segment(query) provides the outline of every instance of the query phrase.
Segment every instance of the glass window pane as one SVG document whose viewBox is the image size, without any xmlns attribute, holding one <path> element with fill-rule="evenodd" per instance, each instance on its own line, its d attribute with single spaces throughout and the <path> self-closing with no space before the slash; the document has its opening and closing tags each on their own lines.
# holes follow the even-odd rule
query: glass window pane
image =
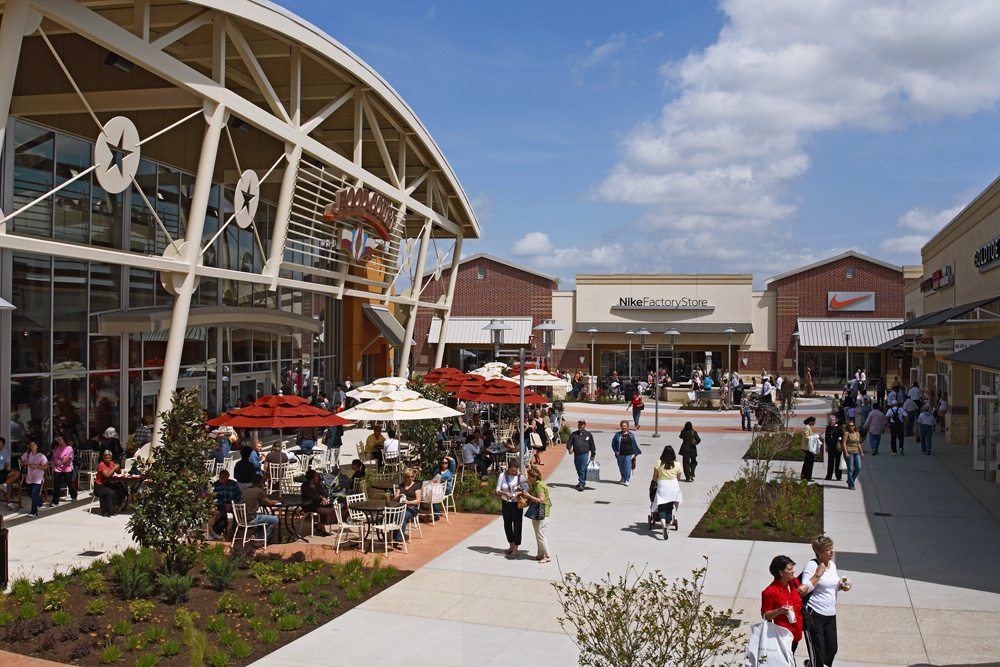
<svg viewBox="0 0 1000 667">
<path fill-rule="evenodd" d="M 90 306 L 92 318 L 92 333 L 97 331 L 97 315 L 121 310 L 121 266 L 106 264 L 91 261 L 90 268 Z"/>
<path fill-rule="evenodd" d="M 63 189 L 54 196 L 54 238 L 84 243 L 89 240 L 90 180 L 90 174 L 75 181 Z M 92 164 L 92 147 L 90 143 L 65 134 L 58 134 L 56 138 L 56 185 L 60 185 L 74 177 Z"/>
<path fill-rule="evenodd" d="M 240 269 L 239 244 L 239 227 L 233 221 L 226 227 L 225 231 L 216 243 L 222 243 L 219 249 L 220 255 L 220 268 L 225 268 L 236 270 Z M 222 209 L 221 224 L 225 223 L 233 213 L 234 209 L 233 198 L 233 189 L 225 188 L 222 193 Z"/>
<path fill-rule="evenodd" d="M 53 187 L 54 133 L 19 121 L 15 123 L 14 140 L 13 206 L 15 210 L 50 191 Z M 13 220 L 13 230 L 20 233 L 51 237 L 52 198 L 48 197 L 39 202 Z"/>
<path fill-rule="evenodd" d="M 132 252 L 150 255 L 155 254 L 155 240 L 158 232 L 156 223 L 151 212 L 141 197 L 134 184 L 130 188 L 130 247 Z M 153 202 L 156 194 L 156 165 L 144 159 L 140 161 L 135 181 L 141 186 L 143 193 Z"/>
<path fill-rule="evenodd" d="M 97 433 L 102 433 L 109 427 L 113 427 L 120 431 L 121 426 L 119 422 L 120 386 L 119 373 L 92 373 L 90 379 L 89 393 L 90 407 L 90 416 L 87 436 Z"/>
<path fill-rule="evenodd" d="M 12 451 L 15 455 L 27 450 L 29 441 L 35 441 L 44 451 L 48 451 L 50 416 L 50 400 L 49 375 L 25 376 L 13 378 L 11 394 L 11 437 L 13 444 Z"/>
<path fill-rule="evenodd" d="M 53 372 L 67 371 L 80 372 L 86 369 L 87 338 L 88 328 L 87 314 L 88 304 L 87 281 L 88 272 L 86 262 L 74 260 L 56 259 L 54 276 L 53 351 Z"/>
<path fill-rule="evenodd" d="M 91 209 L 91 244 L 104 247 L 121 248 L 122 243 L 123 215 L 123 193 L 113 194 L 108 193 L 94 180 L 92 186 Z"/>
<path fill-rule="evenodd" d="M 156 208 L 160 219 L 173 240 L 179 243 L 183 238 L 180 222 L 179 202 L 180 172 L 158 164 L 158 173 L 156 195 Z M 162 254 L 169 242 L 157 224 L 156 231 L 156 254 Z"/>
<path fill-rule="evenodd" d="M 129 301 L 128 305 L 130 309 L 148 307 L 154 304 L 153 290 L 154 272 L 151 270 L 130 268 L 130 280 L 128 297 Z"/>
<path fill-rule="evenodd" d="M 119 358 L 120 344 L 120 335 L 108 336 L 92 335 L 90 338 L 90 346 L 89 369 L 96 370 L 118 369 L 120 366 Z"/>
<path fill-rule="evenodd" d="M 87 436 L 85 430 L 85 422 L 87 411 L 86 399 L 87 377 L 86 373 L 71 373 L 53 376 L 54 417 L 58 433 L 70 438 L 69 443 L 76 448 Z"/>
<path fill-rule="evenodd" d="M 51 294 L 50 259 L 35 255 L 15 254 L 13 258 L 12 275 L 12 302 L 15 307 L 11 314 L 11 365 L 12 373 L 33 373 L 50 370 Z"/>
</svg>

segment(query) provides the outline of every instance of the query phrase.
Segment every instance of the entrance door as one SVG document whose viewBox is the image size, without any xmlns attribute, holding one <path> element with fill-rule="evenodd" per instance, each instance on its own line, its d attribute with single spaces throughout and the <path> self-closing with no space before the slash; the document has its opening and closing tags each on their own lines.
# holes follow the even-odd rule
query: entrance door
<svg viewBox="0 0 1000 667">
<path fill-rule="evenodd" d="M 156 415 L 156 405 L 161 384 L 160 380 L 143 381 L 142 410 L 142 414 L 152 416 Z M 199 388 L 199 395 L 203 404 L 205 403 L 207 395 L 207 378 L 203 376 L 190 378 L 182 377 L 177 379 L 177 390 L 188 390 L 195 387 Z"/>
<path fill-rule="evenodd" d="M 250 401 L 254 401 L 261 397 L 271 393 L 271 377 L 268 371 L 258 371 L 252 373 L 234 374 L 230 382 L 230 405 L 235 407 L 237 398 L 243 399 L 244 407 Z"/>
<path fill-rule="evenodd" d="M 975 470 L 984 470 L 986 480 L 993 480 L 996 476 L 996 469 L 998 441 L 998 429 L 1000 429 L 1000 416 L 998 412 L 1000 408 L 1000 403 L 997 396 L 985 395 L 974 395 L 973 432 L 973 448 L 974 459 L 973 464 Z"/>
</svg>

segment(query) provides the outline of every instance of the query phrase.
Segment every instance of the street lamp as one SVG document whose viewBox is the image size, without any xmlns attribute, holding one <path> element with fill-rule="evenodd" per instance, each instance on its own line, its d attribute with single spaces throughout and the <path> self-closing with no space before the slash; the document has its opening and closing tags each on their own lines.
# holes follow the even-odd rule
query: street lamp
<svg viewBox="0 0 1000 667">
<path fill-rule="evenodd" d="M 732 406 L 732 380 L 733 376 L 732 372 L 731 353 L 731 347 L 732 335 L 737 332 L 731 327 L 729 327 L 723 331 L 728 335 L 727 350 L 727 395 L 726 399 L 729 406 Z"/>
<path fill-rule="evenodd" d="M 845 344 L 845 369 L 846 383 L 850 384 L 850 376 L 849 349 L 849 344 L 851 332 L 848 330 L 844 330 Z"/>
<path fill-rule="evenodd" d="M 490 332 L 491 340 L 494 350 L 494 354 L 495 360 L 499 361 L 500 355 L 500 348 L 503 342 L 503 332 L 513 330 L 510 326 L 505 324 L 503 320 L 497 319 L 491 319 L 490 324 L 482 329 Z"/>
<path fill-rule="evenodd" d="M 594 364 L 595 346 L 595 335 L 599 330 L 593 327 L 592 327 L 586 331 L 590 334 L 591 340 L 591 381 L 594 382 L 594 386 L 596 389 L 596 383 L 594 375 L 595 363 Z M 591 396 L 593 396 L 593 392 L 591 392 Z"/>
<path fill-rule="evenodd" d="M 636 333 L 629 329 L 626 333 L 628 337 L 629 353 L 629 382 L 630 386 L 633 384 L 632 379 L 632 336 Z"/>
<path fill-rule="evenodd" d="M 796 380 L 801 380 L 800 376 L 799 361 L 799 350 L 800 332 L 793 332 L 792 337 L 793 335 L 795 347 L 795 364 Z"/>
</svg>

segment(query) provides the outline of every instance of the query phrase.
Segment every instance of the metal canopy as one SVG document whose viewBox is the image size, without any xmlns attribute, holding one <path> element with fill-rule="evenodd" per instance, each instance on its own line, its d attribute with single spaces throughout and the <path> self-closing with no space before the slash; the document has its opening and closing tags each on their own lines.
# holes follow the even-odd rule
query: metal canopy
<svg viewBox="0 0 1000 667">
<path fill-rule="evenodd" d="M 1000 336 L 996 336 L 992 338 L 945 357 L 945 360 L 973 365 L 996 370 L 1000 370 Z"/>
<path fill-rule="evenodd" d="M 899 319 L 810 318 L 809 318 L 799 318 L 800 347 L 833 347 L 840 348 L 845 345 L 844 330 L 850 330 L 850 347 L 855 348 L 877 348 L 893 338 L 890 328 L 900 323 Z"/>
<path fill-rule="evenodd" d="M 405 339 L 405 331 L 401 324 L 394 317 L 387 307 L 373 304 L 362 304 L 362 310 L 368 318 L 380 332 L 383 337 L 394 347 L 398 347 L 402 346 Z"/>
</svg>

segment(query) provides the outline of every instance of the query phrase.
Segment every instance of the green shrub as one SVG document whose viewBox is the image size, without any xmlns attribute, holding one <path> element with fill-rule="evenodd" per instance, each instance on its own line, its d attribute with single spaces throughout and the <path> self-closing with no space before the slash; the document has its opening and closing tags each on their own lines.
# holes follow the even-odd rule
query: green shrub
<svg viewBox="0 0 1000 667">
<path fill-rule="evenodd" d="M 81 575 L 81 583 L 85 591 L 89 595 L 96 596 L 103 593 L 106 585 L 104 575 L 99 572 L 88 570 Z"/>
<path fill-rule="evenodd" d="M 256 632 L 259 632 L 266 627 L 267 623 L 267 619 L 260 617 L 254 617 L 249 619 L 248 624 L 251 629 Z"/>
<path fill-rule="evenodd" d="M 211 632 L 216 633 L 220 632 L 225 629 L 227 624 L 224 616 L 220 615 L 211 615 L 206 623 L 206 629 Z"/>
<path fill-rule="evenodd" d="M 352 601 L 360 599 L 361 595 L 360 589 L 356 586 L 351 586 L 346 589 L 345 594 L 345 600 Z"/>
<path fill-rule="evenodd" d="M 276 589 L 281 585 L 282 581 L 281 577 L 276 574 L 264 574 L 257 577 L 258 582 L 264 590 L 270 592 Z"/>
<path fill-rule="evenodd" d="M 148 654 L 143 654 L 138 657 L 135 663 L 135 667 L 157 667 L 157 666 L 160 659 L 158 655 L 146 653 Z"/>
<path fill-rule="evenodd" d="M 131 634 L 133 627 L 132 623 L 126 619 L 119 619 L 111 624 L 111 628 L 113 633 L 119 636 L 126 636 Z"/>
<path fill-rule="evenodd" d="M 228 628 L 219 633 L 219 642 L 226 646 L 232 646 L 239 638 L 239 636 L 235 630 L 230 628 Z"/>
<path fill-rule="evenodd" d="M 229 656 L 224 650 L 216 650 L 209 656 L 209 664 L 213 667 L 224 667 L 228 662 Z"/>
<path fill-rule="evenodd" d="M 151 572 L 126 567 L 122 567 L 116 575 L 126 599 L 136 599 L 149 597 L 155 592 L 155 586 Z"/>
<path fill-rule="evenodd" d="M 71 619 L 69 613 L 64 610 L 60 610 L 55 612 L 51 615 L 51 619 L 53 626 L 64 626 L 69 624 Z"/>
<path fill-rule="evenodd" d="M 174 619 L 176 627 L 182 629 L 200 618 L 200 613 L 196 611 L 190 611 L 183 607 L 181 607 L 175 612 Z"/>
<path fill-rule="evenodd" d="M 283 590 L 279 590 L 271 593 L 270 596 L 270 602 L 274 605 L 282 605 L 287 601 L 288 597 L 287 592 Z"/>
<path fill-rule="evenodd" d="M 65 604 L 68 599 L 70 594 L 65 588 L 65 584 L 53 582 L 43 594 L 43 610 L 49 611 L 60 610 L 64 608 Z"/>
<path fill-rule="evenodd" d="M 169 657 L 178 654 L 182 645 L 180 641 L 176 639 L 165 639 L 160 645 L 160 654 L 165 657 Z"/>
<path fill-rule="evenodd" d="M 272 644 L 276 642 L 278 638 L 278 631 L 273 628 L 264 628 L 259 632 L 258 639 L 263 644 Z"/>
<path fill-rule="evenodd" d="M 105 614 L 108 609 L 108 601 L 104 598 L 95 598 L 95 599 L 88 601 L 86 605 L 86 614 L 91 615 L 100 616 Z"/>
<path fill-rule="evenodd" d="M 35 618 L 38 614 L 39 611 L 36 605 L 29 603 L 25 603 L 20 606 L 18 612 L 18 617 L 23 620 L 27 620 Z"/>
<path fill-rule="evenodd" d="M 127 651 L 141 651 L 146 647 L 148 640 L 142 635 L 136 634 L 138 635 L 131 635 L 126 638 L 125 645 Z"/>
<path fill-rule="evenodd" d="M 241 605 L 241 601 L 234 593 L 228 592 L 223 594 L 217 599 L 216 612 L 229 614 L 237 612 Z"/>
<path fill-rule="evenodd" d="M 330 577 L 325 575 L 318 575 L 313 578 L 312 582 L 315 586 L 322 587 L 330 585 Z"/>
<path fill-rule="evenodd" d="M 145 635 L 146 639 L 150 642 L 157 642 L 162 639 L 163 639 L 165 635 L 165 631 L 163 627 L 157 625 L 151 627 L 146 631 Z"/>
<path fill-rule="evenodd" d="M 294 614 L 287 614 L 282 616 L 278 624 L 278 629 L 282 631 L 293 631 L 299 629 L 302 624 L 302 619 L 298 616 Z"/>
<path fill-rule="evenodd" d="M 299 594 L 306 595 L 312 591 L 313 585 L 308 582 L 301 581 L 297 585 L 297 591 Z"/>
<path fill-rule="evenodd" d="M 187 601 L 193 580 L 189 577 L 179 573 L 162 574 L 157 578 L 157 582 L 164 600 L 170 604 L 175 604 Z"/>
<path fill-rule="evenodd" d="M 14 616 L 9 612 L 3 610 L 0 614 L 0 627 L 5 627 L 14 620 Z"/>
<path fill-rule="evenodd" d="M 253 617 L 256 613 L 257 605 L 251 602 L 246 602 L 241 604 L 238 611 L 238 615 L 245 618 Z"/>
<path fill-rule="evenodd" d="M 11 596 L 17 604 L 21 604 L 30 603 L 33 599 L 35 595 L 35 590 L 30 581 L 23 578 L 17 578 L 11 584 Z"/>
<path fill-rule="evenodd" d="M 122 657 L 122 648 L 112 645 L 103 649 L 100 656 L 100 662 L 103 664 L 109 664 L 116 661 Z"/>
<path fill-rule="evenodd" d="M 250 644 L 244 640 L 240 639 L 232 644 L 231 648 L 233 656 L 238 659 L 246 659 L 251 653 L 252 649 Z"/>
<path fill-rule="evenodd" d="M 318 620 L 315 614 L 311 613 L 308 613 L 303 616 L 303 622 L 308 625 L 318 625 Z"/>
<path fill-rule="evenodd" d="M 231 588 L 232 583 L 238 574 L 241 563 L 241 560 L 237 558 L 230 558 L 225 553 L 211 555 L 203 559 L 202 563 L 205 576 L 208 580 L 214 589 L 221 591 Z"/>
<path fill-rule="evenodd" d="M 268 562 L 268 568 L 271 573 L 278 574 L 283 574 L 285 569 L 285 564 L 279 560 L 277 560 Z"/>
<path fill-rule="evenodd" d="M 145 600 L 137 599 L 129 602 L 128 607 L 133 621 L 138 622 L 146 621 L 150 618 L 155 607 L 155 603 L 150 600 Z"/>
<path fill-rule="evenodd" d="M 283 577 L 285 582 L 297 582 L 304 578 L 308 570 L 308 566 L 304 563 L 288 563 L 284 565 Z"/>
</svg>

